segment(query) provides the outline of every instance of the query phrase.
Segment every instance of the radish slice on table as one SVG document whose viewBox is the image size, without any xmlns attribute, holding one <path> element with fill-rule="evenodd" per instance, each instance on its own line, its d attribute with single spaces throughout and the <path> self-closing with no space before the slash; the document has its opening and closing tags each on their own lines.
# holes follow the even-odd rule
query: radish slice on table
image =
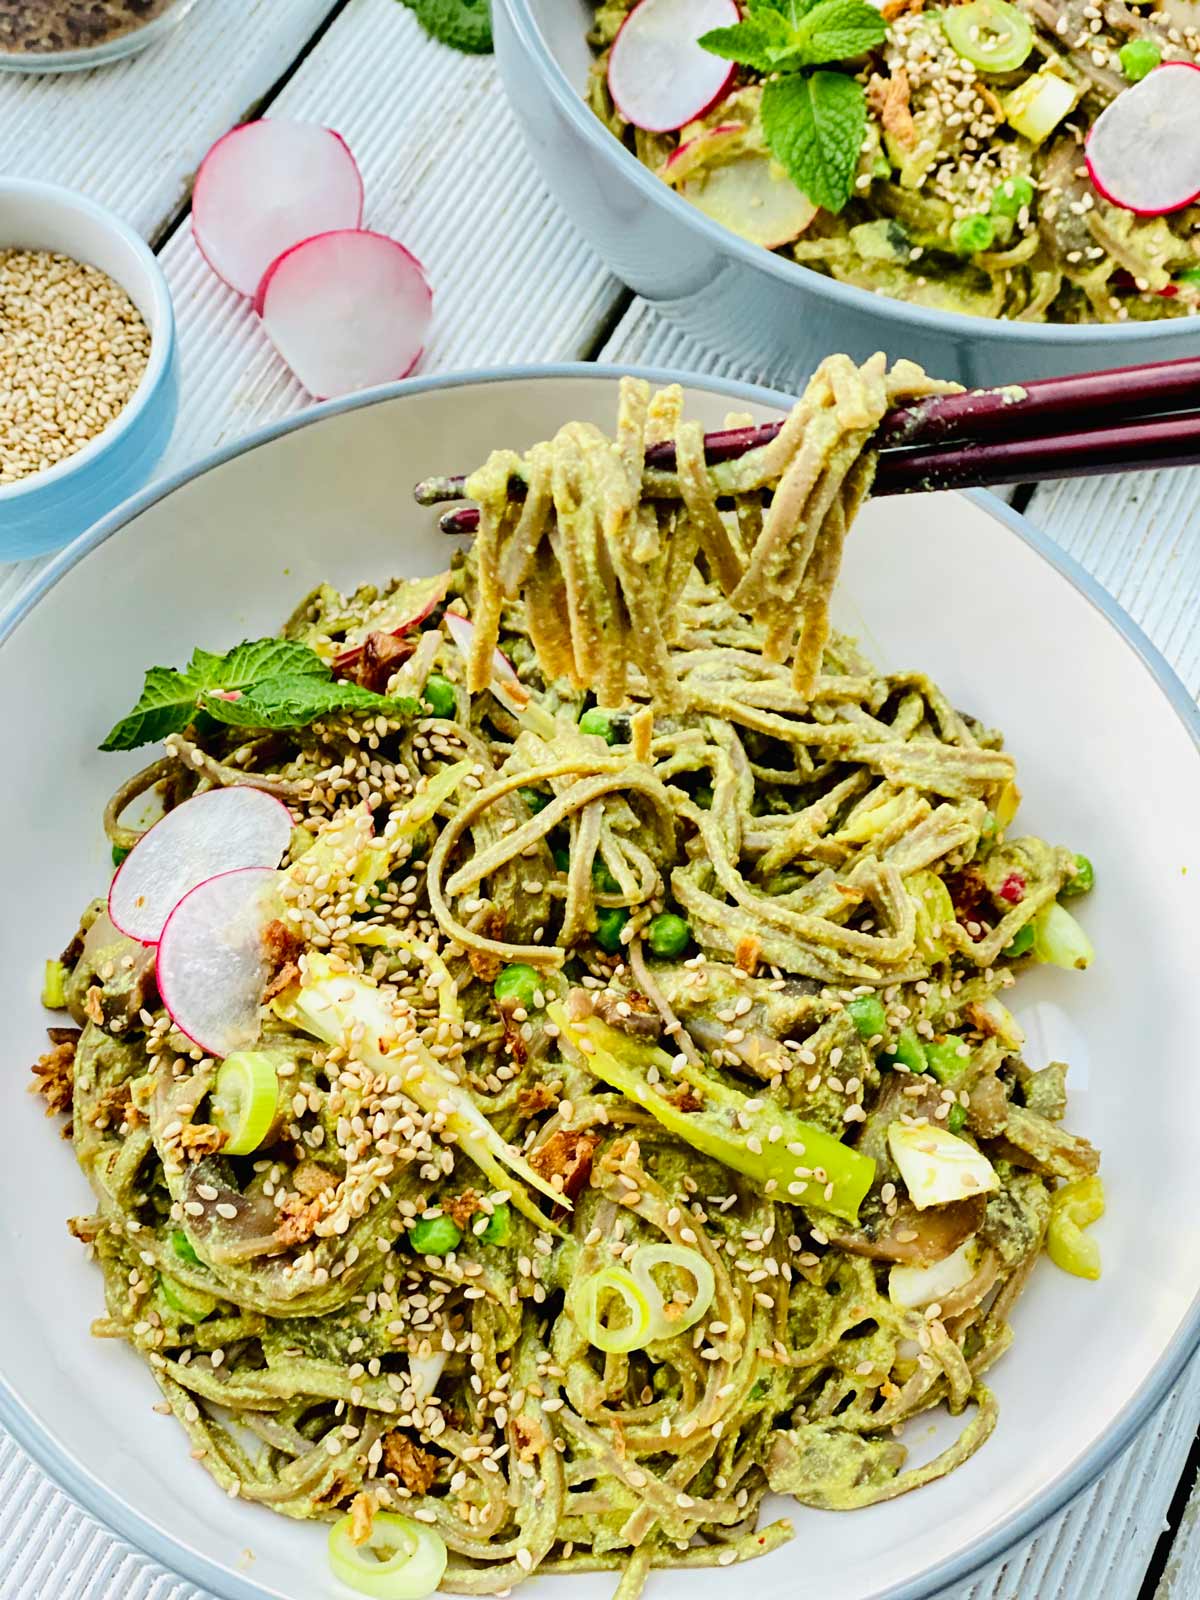
<svg viewBox="0 0 1200 1600">
<path fill-rule="evenodd" d="M 253 122 L 230 131 L 212 147 L 197 173 L 193 199 L 193 230 L 199 249 L 218 276 L 243 295 L 254 296 L 267 269 L 283 252 L 315 234 L 362 225 L 363 185 L 355 160 L 340 135 L 320 125 L 271 119 Z"/>
<path fill-rule="evenodd" d="M 379 603 L 368 622 L 347 634 L 342 650 L 335 659 L 335 666 L 340 669 L 351 665 L 362 653 L 365 640 L 371 633 L 384 632 L 398 637 L 419 626 L 445 597 L 449 587 L 450 573 L 444 573 L 431 577 L 404 581 Z"/>
<path fill-rule="evenodd" d="M 120 867 L 111 884 L 108 900 L 108 916 L 121 932 L 146 944 L 158 942 L 170 912 L 191 889 L 216 874 L 246 867 L 276 867 L 290 843 L 292 816 L 281 800 L 247 785 L 213 790 L 194 797 L 171 810 L 145 834 Z"/>
<path fill-rule="evenodd" d="M 264 942 L 264 929 L 280 915 L 279 872 L 258 867 L 223 873 L 198 885 L 179 902 L 167 919 L 158 948 L 156 978 L 160 996 L 176 1027 L 208 1054 L 221 1057 L 252 1047 L 260 1035 L 263 992 L 271 969 Z"/>
<path fill-rule="evenodd" d="M 736 0 L 642 0 L 625 20 L 611 48 L 608 67 L 608 87 L 617 108 L 626 121 L 649 132 L 673 131 L 704 115 L 724 94 L 736 71 L 735 64 L 711 53 L 697 42 L 709 30 L 738 24 L 740 16 Z"/>
<path fill-rule="evenodd" d="M 1100 115 L 1088 134 L 1085 151 L 1088 170 L 1095 187 L 1111 203 L 1140 215 L 1159 215 L 1179 210 L 1200 198 L 1200 65 L 1174 60 L 1158 67 L 1135 85 L 1121 92 Z"/>
<path fill-rule="evenodd" d="M 490 689 L 497 699 L 515 716 L 519 716 L 528 708 L 531 696 L 528 687 L 521 682 L 513 665 L 497 647 L 492 654 L 492 675 Z M 473 622 L 456 612 L 446 611 L 443 620 L 455 643 L 465 659 L 469 659 L 474 647 L 476 628 Z"/>
<path fill-rule="evenodd" d="M 432 294 L 420 263 L 398 242 L 371 231 L 346 230 L 324 233 L 291 248 L 268 268 L 255 301 L 270 339 L 301 383 L 317 398 L 337 397 L 406 376 L 419 360 L 432 317 Z"/>
<path fill-rule="evenodd" d="M 749 152 L 717 165 L 704 167 L 698 175 L 681 184 L 679 192 L 702 212 L 751 242 L 773 250 L 796 239 L 810 224 L 820 210 L 768 156 Z"/>
</svg>

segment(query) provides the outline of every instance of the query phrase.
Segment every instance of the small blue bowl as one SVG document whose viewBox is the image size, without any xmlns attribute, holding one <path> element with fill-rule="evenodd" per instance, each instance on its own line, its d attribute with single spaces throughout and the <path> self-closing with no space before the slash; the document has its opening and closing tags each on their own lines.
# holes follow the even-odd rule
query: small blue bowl
<svg viewBox="0 0 1200 1600">
<path fill-rule="evenodd" d="M 99 268 L 124 289 L 146 321 L 152 337 L 150 361 L 136 392 L 115 420 L 77 453 L 47 470 L 0 488 L 0 560 L 12 561 L 61 549 L 147 482 L 171 435 L 178 408 L 178 367 L 174 314 L 167 282 L 147 245 L 128 225 L 92 200 L 61 187 L 33 181 L 0 179 L 0 248 L 16 247 L 57 252 Z"/>
</svg>

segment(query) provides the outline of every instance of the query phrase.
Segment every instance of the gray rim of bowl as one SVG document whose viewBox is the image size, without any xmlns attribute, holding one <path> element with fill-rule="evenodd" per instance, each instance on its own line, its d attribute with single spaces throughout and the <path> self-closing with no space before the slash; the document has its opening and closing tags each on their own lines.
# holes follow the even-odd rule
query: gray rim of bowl
<svg viewBox="0 0 1200 1600">
<path fill-rule="evenodd" d="M 169 370 L 176 339 L 175 313 L 171 292 L 159 262 L 143 237 L 117 214 L 85 194 L 58 184 L 0 176 L 0 204 L 7 194 L 50 195 L 66 208 L 81 212 L 126 243 L 141 260 L 152 289 L 157 327 L 151 329 L 151 349 L 146 369 L 132 396 L 113 420 L 78 451 L 53 466 L 7 485 L 0 485 L 0 511 L 10 504 L 19 507 L 23 496 L 31 500 L 44 489 L 63 483 L 122 439 L 152 399 Z M 118 284 L 128 295 L 126 285 Z"/>
<path fill-rule="evenodd" d="M 702 234 L 708 243 L 740 258 L 745 264 L 785 283 L 797 284 L 815 294 L 880 320 L 945 333 L 969 334 L 974 340 L 1003 342 L 1018 339 L 1052 344 L 1089 339 L 1116 345 L 1134 339 L 1151 340 L 1178 336 L 1200 317 L 1167 317 L 1153 321 L 1112 324 L 1025 323 L 1007 319 L 999 320 L 917 306 L 837 281 L 783 256 L 753 244 L 706 216 L 651 173 L 602 123 L 571 84 L 546 42 L 526 0 L 497 0 L 505 9 L 528 55 L 536 61 L 545 84 L 580 133 L 624 181 L 631 182 L 650 203 L 665 209 L 678 223 Z"/>
<path fill-rule="evenodd" d="M 186 484 L 258 447 L 327 418 L 397 398 L 453 388 L 514 381 L 616 379 L 628 373 L 660 385 L 676 383 L 737 401 L 789 410 L 793 401 L 777 391 L 744 383 L 658 368 L 567 363 L 472 370 L 401 382 L 324 404 L 264 427 L 140 492 L 72 543 L 0 616 L 0 648 L 60 579 L 134 519 Z M 1090 1485 L 1150 1418 L 1200 1343 L 1200 1292 L 1162 1356 L 1106 1432 L 1025 1509 L 1013 1513 L 977 1545 L 936 1565 L 914 1580 L 875 1591 L 861 1600 L 930 1600 L 949 1585 L 967 1579 L 1009 1552 Z M 111 1492 L 52 1437 L 0 1373 L 0 1422 L 67 1493 L 105 1524 L 173 1572 L 227 1600 L 263 1600 L 273 1592 L 214 1564 L 206 1554 L 182 1543 Z M 1006 503 L 983 491 L 970 491 L 966 497 L 998 520 L 1060 574 L 1109 622 L 1156 682 L 1200 753 L 1200 712 L 1171 668 L 1137 625 L 1081 566 Z"/>
<path fill-rule="evenodd" d="M 148 47 L 182 21 L 196 4 L 198 0 L 175 0 L 170 10 L 146 23 L 134 27 L 107 41 L 73 50 L 46 52 L 0 51 L 0 70 L 32 76 L 75 71 L 120 62 Z"/>
</svg>

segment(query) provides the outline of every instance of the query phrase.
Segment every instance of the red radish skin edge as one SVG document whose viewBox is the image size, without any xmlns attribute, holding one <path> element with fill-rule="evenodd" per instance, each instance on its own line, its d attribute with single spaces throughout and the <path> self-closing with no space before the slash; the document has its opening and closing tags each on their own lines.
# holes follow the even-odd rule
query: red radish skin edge
<svg viewBox="0 0 1200 1600">
<path fill-rule="evenodd" d="M 252 123 L 242 123 L 221 136 L 210 148 L 203 159 L 194 180 L 192 197 L 193 239 L 202 258 L 217 278 L 236 293 L 243 293 L 225 277 L 212 260 L 204 245 L 200 231 L 194 226 L 197 204 L 204 208 L 203 192 L 207 168 L 210 161 L 225 144 L 243 132 Z M 360 169 L 347 141 L 337 130 L 320 125 L 326 133 L 331 134 L 343 148 L 349 157 L 357 179 L 359 198 L 356 226 L 361 227 L 365 204 L 365 189 Z M 253 305 L 258 309 L 256 297 Z"/>
<path fill-rule="evenodd" d="M 273 280 L 290 257 L 321 240 L 331 239 L 343 234 L 354 233 L 382 241 L 400 251 L 412 264 L 424 285 L 428 310 L 432 312 L 433 294 L 423 265 L 417 257 L 397 240 L 373 230 L 355 230 L 337 229 L 302 241 L 281 254 L 266 271 L 253 301 L 253 307 L 260 317 L 264 316 L 267 296 Z M 405 369 L 379 381 L 400 381 L 412 373 L 424 355 L 424 346 L 422 343 Z M 318 401 L 331 397 L 325 395 L 316 394 Z M 281 359 L 287 360 L 280 351 Z"/>
<path fill-rule="evenodd" d="M 1096 124 L 1086 138 L 1084 150 L 1085 162 L 1091 182 L 1097 191 L 1106 201 L 1135 216 L 1150 217 L 1169 215 L 1186 208 L 1200 200 L 1200 187 L 1186 198 L 1163 208 L 1142 208 L 1133 206 L 1113 193 L 1099 177 L 1092 157 L 1091 146 Z M 1191 61 L 1173 60 L 1159 66 L 1154 72 L 1184 68 L 1200 73 L 1200 64 Z M 1160 292 L 1166 296 L 1166 290 Z M 1109 103 L 1115 105 L 1117 100 Z"/>
<path fill-rule="evenodd" d="M 428 279 L 423 265 L 417 257 L 397 240 L 373 230 L 359 228 L 355 230 L 332 230 L 298 242 L 280 255 L 266 270 L 253 299 L 253 310 L 262 317 L 267 293 L 273 279 L 287 260 L 298 251 L 321 239 L 334 237 L 338 233 L 356 231 L 377 239 L 382 239 L 406 255 L 428 285 Z"/>
<path fill-rule="evenodd" d="M 113 913 L 113 897 L 119 881 L 129 866 L 137 850 L 149 835 L 180 808 L 176 807 L 173 811 L 160 818 L 144 833 L 117 870 L 112 879 L 106 899 L 106 909 L 109 919 L 121 934 L 149 948 L 155 945 L 159 941 L 146 939 L 124 927 Z M 265 790 L 255 790 L 271 801 L 285 814 L 289 835 L 294 824 L 291 812 L 284 802 L 275 796 L 266 794 Z M 203 802 L 206 798 L 226 792 L 221 789 L 213 789 L 202 795 L 193 796 L 181 804 L 191 805 Z M 262 870 L 254 867 L 233 869 L 234 870 Z"/>
<path fill-rule="evenodd" d="M 518 715 L 527 707 L 530 697 L 530 690 L 519 678 L 515 666 L 497 646 L 492 653 L 492 680 L 489 686 L 491 692 L 504 703 L 513 715 Z M 454 643 L 465 658 L 470 653 L 476 626 L 471 620 L 456 612 L 447 611 L 443 619 Z"/>
<path fill-rule="evenodd" d="M 160 955 L 155 964 L 155 981 L 159 996 L 175 1028 L 206 1054 L 222 1060 L 225 1053 L 215 1049 L 208 1043 L 192 1034 L 180 1023 L 169 995 L 170 984 L 164 986 L 161 959 L 161 946 L 166 937 L 173 918 L 190 894 L 219 878 L 229 878 L 247 873 L 268 874 L 273 877 L 279 876 L 276 869 L 250 867 L 237 869 L 231 872 L 216 874 L 204 880 L 180 900 L 168 917 L 163 929 L 163 935 L 159 942 Z"/>
<path fill-rule="evenodd" d="M 641 8 L 649 0 L 643 0 L 627 16 L 616 36 L 610 49 L 609 70 L 606 80 L 615 105 L 625 119 L 644 131 L 661 133 L 676 131 L 690 122 L 698 120 L 706 115 L 726 97 L 736 74 L 737 64 L 732 62 L 728 63 L 728 70 L 716 91 L 700 106 L 679 121 L 666 124 L 653 124 L 646 122 L 638 122 L 625 112 L 613 87 L 611 78 L 612 66 L 622 35 L 638 15 Z M 730 14 L 727 20 L 728 25 L 735 25 L 740 19 L 740 12 L 736 0 L 730 0 Z"/>
<path fill-rule="evenodd" d="M 435 593 L 424 608 L 400 624 L 385 631 L 394 637 L 401 637 L 424 622 L 444 599 L 449 587 L 449 576 L 448 574 L 440 593 Z M 361 656 L 365 647 L 365 641 L 344 652 L 335 658 L 334 665 L 336 669 L 343 669 L 355 663 Z"/>
<path fill-rule="evenodd" d="M 700 139 L 713 138 L 721 134 L 746 133 L 746 124 L 738 122 L 716 124 L 714 127 L 683 142 L 669 155 L 663 169 L 668 170 L 681 159 Z"/>
</svg>

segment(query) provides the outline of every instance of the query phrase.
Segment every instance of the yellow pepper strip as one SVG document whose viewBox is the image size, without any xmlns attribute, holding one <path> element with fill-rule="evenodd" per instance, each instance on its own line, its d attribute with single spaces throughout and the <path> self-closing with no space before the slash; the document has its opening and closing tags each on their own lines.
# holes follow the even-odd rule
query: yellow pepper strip
<svg viewBox="0 0 1200 1600">
<path fill-rule="evenodd" d="M 1061 1269 L 1075 1276 L 1095 1280 L 1101 1276 L 1101 1259 L 1097 1242 L 1081 1231 L 1104 1215 L 1105 1205 L 1103 1183 L 1099 1176 L 1093 1175 L 1064 1184 L 1052 1195 L 1046 1247 L 1052 1261 Z"/>
</svg>

